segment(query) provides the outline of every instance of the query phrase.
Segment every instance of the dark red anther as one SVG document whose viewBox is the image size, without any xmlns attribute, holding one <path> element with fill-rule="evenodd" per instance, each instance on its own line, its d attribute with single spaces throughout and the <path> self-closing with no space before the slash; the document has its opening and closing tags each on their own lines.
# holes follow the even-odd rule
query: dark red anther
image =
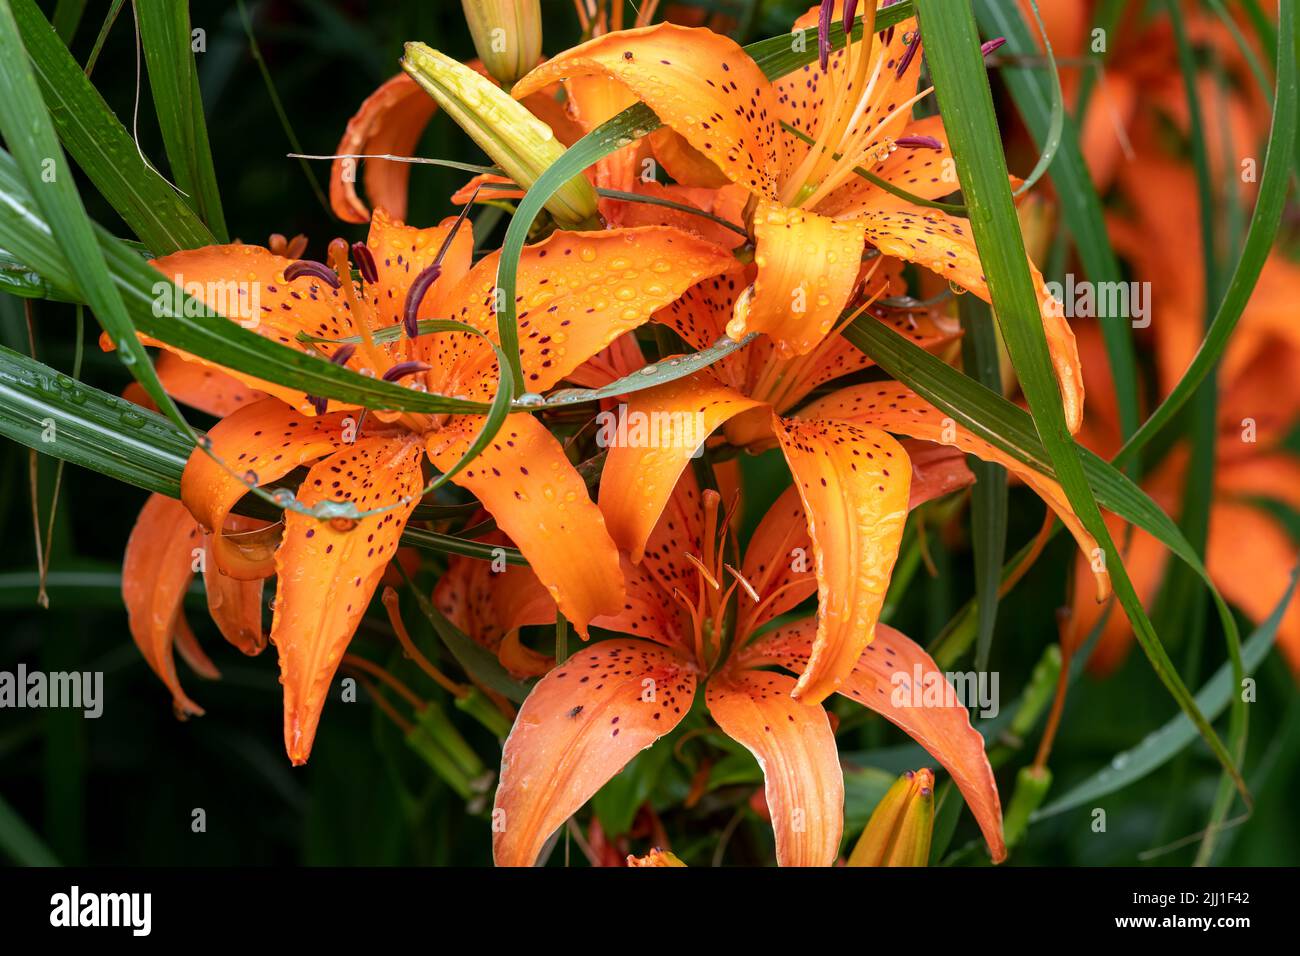
<svg viewBox="0 0 1300 956">
<path fill-rule="evenodd" d="M 824 72 L 828 66 L 830 50 L 830 39 L 829 34 L 834 8 L 834 0 L 822 0 L 818 21 L 818 54 L 820 67 Z"/>
<path fill-rule="evenodd" d="M 356 344 L 348 343 L 340 346 L 330 357 L 330 361 L 334 364 L 341 366 L 345 365 L 353 355 L 357 348 Z"/>
<path fill-rule="evenodd" d="M 858 4 L 858 0 L 845 0 L 843 11 L 842 22 L 846 37 L 846 44 L 851 33 L 856 16 L 856 8 Z"/>
<path fill-rule="evenodd" d="M 891 25 L 883 34 L 883 46 L 887 46 L 891 43 L 895 33 L 895 27 Z M 882 10 L 900 2 L 900 0 L 886 0 L 881 6 Z"/>
<path fill-rule="evenodd" d="M 944 147 L 942 143 L 937 139 L 930 136 L 918 135 L 916 136 L 907 136 L 898 138 L 895 142 L 897 146 L 905 148 L 926 148 L 938 151 L 942 151 Z"/>
<path fill-rule="evenodd" d="M 898 78 L 902 77 L 910 65 L 921 45 L 919 32 L 915 32 L 908 44 L 906 51 L 900 59 L 896 72 Z"/>
<path fill-rule="evenodd" d="M 1006 43 L 1006 37 L 998 37 L 982 43 L 981 50 L 981 54 L 986 57 L 998 49 Z"/>
<path fill-rule="evenodd" d="M 406 334 L 409 338 L 415 338 L 419 335 L 418 322 L 419 309 L 423 299 L 432 285 L 440 276 L 442 269 L 441 262 L 435 262 L 422 270 L 411 284 L 404 304 L 403 323 Z"/>
<path fill-rule="evenodd" d="M 311 276 L 319 279 L 334 289 L 340 288 L 340 282 L 337 275 L 325 265 L 319 262 L 311 260 L 297 260 L 285 268 L 284 275 L 286 281 L 292 281 L 303 276 Z"/>
<path fill-rule="evenodd" d="M 376 263 L 367 245 L 363 242 L 354 242 L 351 247 L 351 255 L 365 283 L 370 284 L 375 283 L 378 278 Z"/>
<path fill-rule="evenodd" d="M 420 361 L 406 361 L 395 364 L 382 375 L 383 380 L 390 382 L 395 382 L 407 376 L 427 371 L 432 367 L 428 364 Z"/>
<path fill-rule="evenodd" d="M 313 407 L 317 415 L 321 415 L 325 414 L 329 400 L 323 397 L 308 395 L 307 400 Z"/>
</svg>

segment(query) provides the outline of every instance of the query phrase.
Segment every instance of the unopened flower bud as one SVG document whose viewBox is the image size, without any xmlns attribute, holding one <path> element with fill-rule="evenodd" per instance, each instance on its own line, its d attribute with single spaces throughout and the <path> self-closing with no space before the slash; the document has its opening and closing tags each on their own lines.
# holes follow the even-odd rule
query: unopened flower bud
<svg viewBox="0 0 1300 956">
<path fill-rule="evenodd" d="M 928 864 L 934 820 L 934 777 L 930 770 L 922 769 L 915 772 L 908 771 L 892 785 L 876 807 L 848 862 L 848 866 L 919 867 Z"/>
<path fill-rule="evenodd" d="M 507 88 L 537 65 L 541 57 L 542 35 L 540 0 L 461 0 L 477 53 L 490 74 Z"/>
<path fill-rule="evenodd" d="M 519 186 L 527 190 L 565 151 L 550 128 L 490 80 L 470 68 L 422 43 L 406 43 L 402 67 L 483 150 Z M 570 180 L 547 200 L 547 207 L 562 226 L 579 226 L 592 220 L 596 214 L 596 195 L 590 184 L 581 174 Z"/>
</svg>

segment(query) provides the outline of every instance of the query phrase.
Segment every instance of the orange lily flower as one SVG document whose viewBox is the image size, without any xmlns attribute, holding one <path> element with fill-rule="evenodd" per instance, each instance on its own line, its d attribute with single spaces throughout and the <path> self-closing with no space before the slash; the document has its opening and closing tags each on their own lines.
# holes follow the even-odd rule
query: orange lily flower
<svg viewBox="0 0 1300 956">
<path fill-rule="evenodd" d="M 698 154 L 696 161 L 750 192 L 757 275 L 737 301 L 726 331 L 736 339 L 753 330 L 768 333 L 785 354 L 807 354 L 833 330 L 858 286 L 862 256 L 869 243 L 886 254 L 915 263 L 988 300 L 987 285 L 967 221 L 903 200 L 858 175 L 859 166 L 925 200 L 938 199 L 957 188 L 941 120 L 936 117 L 912 120 L 912 107 L 930 91 L 918 93 L 920 35 L 914 19 L 875 36 L 875 5 L 868 5 L 863 39 L 781 79 L 772 82 L 734 41 L 707 30 L 666 23 L 599 36 L 538 66 L 512 89 L 516 97 L 527 97 L 557 81 L 596 77 L 617 82 L 648 106 Z M 1047 307 L 1042 314 L 1068 421 L 1074 430 L 1081 420 L 1083 395 L 1077 355 L 1067 322 Z M 796 29 L 817 23 L 816 8 L 796 22 Z M 1045 304 L 1050 300 L 1040 275 L 1034 271 Z"/>
<path fill-rule="evenodd" d="M 870 643 L 902 536 L 909 476 L 907 458 L 889 431 L 947 445 L 1001 464 L 1022 478 L 1059 514 L 1088 555 L 1097 544 L 1076 519 L 1060 487 L 965 430 L 906 387 L 892 380 L 835 390 L 800 409 L 814 388 L 872 365 L 871 360 L 837 334 L 803 356 L 783 357 L 776 346 L 762 339 L 697 374 L 628 396 L 627 415 L 629 421 L 660 419 L 669 425 L 651 442 L 616 442 L 609 448 L 598 499 L 613 538 L 635 563 L 641 560 L 653 530 L 670 503 L 673 488 L 701 442 L 717 429 L 735 446 L 756 449 L 779 443 L 803 497 L 814 549 L 821 597 L 819 628 L 812 658 L 795 688 L 796 696 L 814 704 L 836 691 Z M 693 289 L 655 317 L 673 328 L 694 349 L 716 341 L 746 283 L 744 274 L 735 270 Z M 957 331 L 934 315 L 909 316 L 886 311 L 884 320 L 923 347 L 952 340 Z M 901 288 L 901 264 L 883 259 L 876 266 L 883 272 L 871 300 Z M 1105 575 L 1099 575 L 1099 589 L 1104 593 Z"/>
<path fill-rule="evenodd" d="M 351 502 L 367 516 L 323 522 L 297 511 L 286 512 L 282 542 L 272 555 L 247 556 L 221 535 L 211 539 L 217 569 L 239 581 L 279 576 L 271 638 L 279 653 L 285 694 L 285 744 L 294 764 L 306 761 L 331 679 L 424 488 L 423 459 L 444 473 L 456 465 L 480 431 L 481 415 L 431 416 L 360 410 L 230 372 L 272 396 L 236 410 L 211 429 L 208 449 L 195 449 L 182 477 L 182 500 L 205 530 L 222 529 L 249 485 L 275 482 L 299 466 L 310 466 L 297 500 L 309 507 L 326 500 Z M 304 331 L 333 362 L 434 392 L 488 399 L 496 388 L 495 358 L 485 339 L 463 332 L 411 337 L 422 318 L 450 316 L 496 338 L 493 293 L 498 256 L 494 253 L 470 268 L 471 237 L 449 220 L 437 228 L 417 230 L 380 213 L 372 221 L 369 239 L 349 250 L 363 279 L 355 284 L 346 242 L 331 243 L 329 264 L 283 259 L 260 247 L 238 244 L 183 251 L 154 262 L 159 271 L 204 289 L 225 287 L 230 280 L 256 282 L 261 295 L 259 334 L 289 345 Z M 694 283 L 723 271 L 731 259 L 711 245 L 672 229 L 649 228 L 589 234 L 559 233 L 525 251 L 520 268 L 521 361 L 529 389 L 543 392 L 622 333 L 636 327 Z M 549 432 L 529 414 L 514 414 L 488 448 L 452 480 L 475 495 L 527 557 L 533 569 L 581 634 L 591 619 L 621 605 L 623 587 L 615 548 L 583 482 Z M 405 327 L 408 337 L 380 341 L 375 334 L 390 325 Z M 643 272 L 628 258 L 633 247 L 646 265 Z"/>
<path fill-rule="evenodd" d="M 494 811 L 494 858 L 498 865 L 532 866 L 552 833 L 640 751 L 674 729 L 691 708 L 699 683 L 704 683 L 707 709 L 723 731 L 755 754 L 763 773 L 780 866 L 830 865 L 838 855 L 843 819 L 843 781 L 832 728 L 825 709 L 792 700 L 794 677 L 767 668 L 778 667 L 799 674 L 808 664 L 818 623 L 811 617 L 756 634 L 817 591 L 818 583 L 804 559 L 810 544 L 798 489 L 790 487 L 761 521 L 738 569 L 728 563 L 730 512 L 723 512 L 719 493 L 700 489 L 689 471 L 677 484 L 670 509 L 656 527 L 642 565 L 624 564 L 628 595 L 621 613 L 595 619 L 595 625 L 635 637 L 610 639 L 582 648 L 541 679 L 525 701 L 505 745 Z M 893 689 L 944 679 L 928 654 L 900 633 L 881 624 L 876 643 L 860 654 L 839 692 L 900 726 L 948 769 L 976 817 L 996 862 L 1004 858 L 999 797 L 981 738 L 960 703 L 907 707 Z M 948 481 L 913 484 L 912 505 L 950 488 Z"/>
</svg>

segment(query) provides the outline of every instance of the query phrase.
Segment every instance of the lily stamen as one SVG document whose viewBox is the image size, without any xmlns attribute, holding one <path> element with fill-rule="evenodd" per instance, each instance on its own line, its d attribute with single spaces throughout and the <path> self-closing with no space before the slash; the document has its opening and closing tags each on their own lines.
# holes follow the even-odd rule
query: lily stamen
<svg viewBox="0 0 1300 956">
<path fill-rule="evenodd" d="M 347 343 L 339 347 L 329 358 L 330 363 L 340 366 L 345 366 L 356 350 L 356 344 Z M 325 414 L 328 404 L 328 399 L 320 396 L 308 395 L 307 398 L 319 415 Z"/>
<path fill-rule="evenodd" d="M 404 304 L 403 317 L 404 329 L 408 338 L 413 339 L 419 336 L 418 316 L 420 305 L 433 284 L 441 275 L 443 262 L 460 228 L 465 221 L 469 210 L 473 207 L 482 185 L 475 188 L 468 201 L 462 208 L 443 241 L 433 262 L 419 273 L 409 290 Z"/>
<path fill-rule="evenodd" d="M 430 370 L 431 366 L 427 363 L 421 361 L 411 360 L 397 363 L 384 372 L 382 377 L 384 381 L 395 382 L 405 377 Z"/>
<path fill-rule="evenodd" d="M 686 553 L 682 556 L 694 566 L 709 586 L 716 591 L 721 590 L 721 584 L 713 575 L 700 559 L 690 553 Z"/>
<path fill-rule="evenodd" d="M 724 568 L 732 575 L 755 604 L 761 603 L 761 598 L 757 591 L 749 581 L 745 578 L 741 572 L 730 564 L 724 564 Z"/>
<path fill-rule="evenodd" d="M 352 258 L 364 282 L 369 285 L 378 281 L 377 267 L 373 256 L 365 242 L 358 241 L 353 243 L 351 247 Z"/>
<path fill-rule="evenodd" d="M 403 327 L 408 338 L 413 339 L 419 336 L 418 319 L 418 312 L 423 299 L 442 272 L 441 262 L 435 261 L 423 269 L 412 283 L 404 303 L 403 314 Z"/>
<path fill-rule="evenodd" d="M 349 260 L 349 246 L 345 240 L 336 237 L 329 245 L 329 262 L 337 276 L 337 288 L 341 289 L 353 328 L 362 340 L 361 349 L 375 370 L 386 369 L 391 361 L 376 347 L 371 334 L 369 306 L 359 298 L 351 276 L 351 264 Z"/>
<path fill-rule="evenodd" d="M 311 276 L 324 282 L 334 289 L 338 289 L 340 285 L 339 277 L 325 265 L 313 260 L 297 260 L 284 269 L 284 279 L 291 282 L 303 276 Z"/>
</svg>

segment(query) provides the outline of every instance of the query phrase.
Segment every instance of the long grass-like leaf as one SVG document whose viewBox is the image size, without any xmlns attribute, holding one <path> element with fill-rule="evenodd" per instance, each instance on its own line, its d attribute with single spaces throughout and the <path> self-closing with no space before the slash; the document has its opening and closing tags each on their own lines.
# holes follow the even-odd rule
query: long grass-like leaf
<svg viewBox="0 0 1300 956">
<path fill-rule="evenodd" d="M 1240 790 L 1246 789 L 1233 758 L 1203 715 L 1167 655 L 1144 610 L 1102 517 L 1066 422 L 1042 324 L 1040 308 L 1017 219 L 1004 156 L 1000 148 L 988 148 L 1000 140 L 973 12 L 965 5 L 932 0 L 917 0 L 933 80 L 971 218 L 971 226 L 1004 338 L 1044 446 L 1072 508 L 1102 548 L 1117 597 L 1132 622 L 1135 634 L 1162 682 L 1194 722 Z M 1230 627 L 1230 641 L 1235 635 L 1235 624 L 1225 605 L 1225 627 Z"/>
<path fill-rule="evenodd" d="M 191 28 L 188 2 L 169 3 L 136 3 L 134 7 L 153 97 L 166 152 L 173 176 L 192 207 L 220 242 L 226 242 L 227 234 L 209 141 L 192 46 Z"/>
<path fill-rule="evenodd" d="M 975 671 L 987 670 L 997 613 L 1002 565 L 1005 553 L 1008 512 L 1008 479 L 1005 467 L 968 455 L 968 463 L 976 479 L 971 491 L 971 528 L 975 570 L 978 619 Z M 988 305 L 974 296 L 966 295 L 959 300 L 959 311 L 963 329 L 962 346 L 963 366 L 966 373 L 994 392 L 1001 392 L 999 356 L 996 331 Z"/>
<path fill-rule="evenodd" d="M 86 77 L 32 0 L 9 0 L 42 95 L 63 144 L 93 184 L 138 237 L 157 255 L 214 243 L 213 234 L 167 182 L 145 162 L 136 143 Z M 31 109 L 45 111 L 38 102 Z"/>
<path fill-rule="evenodd" d="M 1179 714 L 1130 750 L 1117 754 L 1105 768 L 1076 785 L 1033 815 L 1030 820 L 1041 820 L 1087 804 L 1141 779 L 1165 764 L 1197 739 L 1197 731 L 1185 714 Z M 1241 652 L 1247 673 L 1255 672 L 1272 647 L 1283 615 L 1290 600 L 1294 599 L 1298 569 L 1292 575 L 1291 585 L 1274 611 L 1247 639 Z M 1232 700 L 1240 698 L 1240 683 L 1234 679 L 1231 662 L 1225 662 L 1195 696 L 1200 709 L 1212 719 L 1220 714 Z"/>
<path fill-rule="evenodd" d="M 1077 123 L 1067 120 L 1062 129 L 1050 172 L 1064 224 L 1078 251 L 1085 273 L 1095 283 L 1120 281 L 1123 275 L 1109 240 L 1099 198 L 1082 155 Z M 1115 385 L 1122 435 L 1131 435 L 1138 425 L 1138 393 L 1136 363 L 1130 327 L 1119 317 L 1100 323 Z M 1050 78 L 1027 66 L 1012 65 L 1004 68 L 1001 74 L 1029 131 L 1043 145 L 1053 129 L 1053 84 Z M 994 0 L 975 0 L 975 8 L 985 32 L 1006 37 L 1008 52 L 1025 56 L 1036 56 L 1038 51 L 1033 35 L 1016 5 Z"/>
<path fill-rule="evenodd" d="M 0 346 L 0 435 L 57 459 L 78 465 L 151 492 L 179 498 L 181 474 L 194 446 L 189 436 L 172 422 L 133 403 L 84 384 L 23 354 Z M 437 553 L 461 555 L 486 560 L 502 557 L 510 564 L 527 563 L 517 549 L 460 538 L 409 526 L 403 533 L 402 544 Z M 271 519 L 278 518 L 279 509 L 249 496 L 235 509 L 240 513 Z M 417 506 L 417 518 L 427 506 Z"/>
<path fill-rule="evenodd" d="M 76 279 L 65 285 L 80 292 L 107 333 L 118 343 L 122 360 L 156 405 L 183 428 L 187 428 L 186 421 L 159 382 L 144 346 L 139 341 L 120 295 L 113 282 L 93 226 L 84 209 L 33 72 L 8 0 L 0 0 L 0 128 L 15 162 L 16 171 L 26 185 L 49 228 L 52 239 L 49 258 L 66 266 L 76 263 Z"/>
<path fill-rule="evenodd" d="M 483 413 L 490 407 L 484 403 L 428 394 L 362 375 L 296 349 L 272 341 L 212 312 L 200 303 L 159 286 L 168 280 L 141 258 L 137 251 L 95 226 L 98 249 L 108 263 L 110 275 L 123 297 L 134 328 L 112 335 L 119 348 L 136 342 L 135 330 L 194 355 L 253 376 L 307 392 L 366 407 L 438 413 L 450 412 Z M 0 150 L 0 248 L 4 248 L 57 289 L 79 301 L 89 301 L 78 292 L 78 280 L 60 252 L 43 210 L 37 207 L 26 185 L 18 178 L 13 159 Z"/>
</svg>

